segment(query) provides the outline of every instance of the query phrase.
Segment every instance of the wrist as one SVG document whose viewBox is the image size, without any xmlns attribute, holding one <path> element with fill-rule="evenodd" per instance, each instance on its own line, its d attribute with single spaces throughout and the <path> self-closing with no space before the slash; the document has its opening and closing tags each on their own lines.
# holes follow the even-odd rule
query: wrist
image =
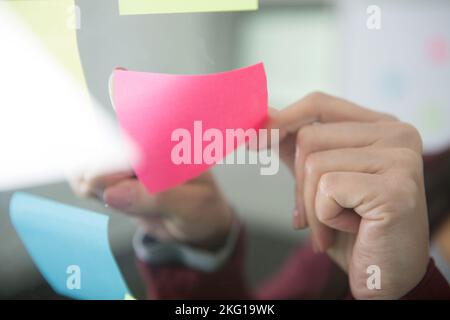
<svg viewBox="0 0 450 320">
<path fill-rule="evenodd" d="M 426 275 L 429 263 L 429 257 L 426 262 L 418 261 L 409 268 L 395 269 L 391 269 L 383 273 L 383 267 L 381 267 L 379 275 L 381 279 L 379 288 L 371 288 L 370 290 L 367 282 L 368 278 L 367 274 L 363 274 L 361 282 L 364 285 L 352 288 L 352 295 L 355 299 L 368 300 L 398 300 L 405 296 L 421 283 Z"/>
<path fill-rule="evenodd" d="M 229 258 L 233 254 L 237 242 L 240 236 L 242 227 L 239 221 L 235 219 L 232 224 L 231 229 L 223 246 L 217 250 L 213 251 L 207 251 L 190 246 L 185 242 L 168 241 L 162 242 L 154 238 L 148 234 L 141 228 L 138 229 L 133 239 L 133 245 L 136 254 L 139 259 L 154 266 L 159 266 L 171 264 L 180 264 L 198 271 L 207 272 L 213 272 L 219 269 Z"/>
<path fill-rule="evenodd" d="M 238 223 L 236 218 L 231 209 L 229 207 L 225 216 L 224 222 L 219 225 L 215 230 L 204 238 L 200 240 L 194 241 L 185 241 L 185 244 L 195 249 L 202 250 L 210 252 L 215 252 L 219 250 L 225 246 L 233 227 L 233 225 Z"/>
</svg>

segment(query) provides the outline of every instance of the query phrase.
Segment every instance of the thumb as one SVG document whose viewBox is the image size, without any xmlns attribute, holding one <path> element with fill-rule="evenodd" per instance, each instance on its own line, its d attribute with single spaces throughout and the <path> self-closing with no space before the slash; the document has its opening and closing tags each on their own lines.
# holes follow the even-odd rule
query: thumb
<svg viewBox="0 0 450 320">
<path fill-rule="evenodd" d="M 260 140 L 258 136 L 258 141 L 251 141 L 247 144 L 247 148 L 251 150 L 256 151 L 268 149 L 277 144 L 278 144 L 287 136 L 288 132 L 280 127 L 278 124 L 280 121 L 278 120 L 280 112 L 276 109 L 272 107 L 268 107 L 268 119 L 265 124 L 266 125 L 260 129 L 264 129 L 268 131 L 267 138 L 265 141 Z M 272 135 L 270 134 L 271 130 L 279 130 L 279 141 L 271 141 Z"/>
<path fill-rule="evenodd" d="M 103 196 L 103 199 L 107 205 L 126 213 L 135 216 L 141 216 L 153 213 L 157 213 L 157 204 L 156 206 L 155 196 L 149 194 L 141 183 L 136 179 L 128 179 L 120 182 L 105 189 Z"/>
<path fill-rule="evenodd" d="M 278 110 L 272 107 L 269 107 L 269 118 L 266 124 L 265 128 L 270 132 L 273 130 L 278 130 L 278 141 L 272 141 L 271 139 L 273 135 L 269 133 L 267 136 L 267 141 L 258 141 L 258 146 L 257 150 L 263 150 L 267 149 L 272 148 L 276 146 L 281 159 L 290 170 L 294 173 L 294 161 L 296 149 L 295 148 L 295 144 L 296 138 L 294 134 L 289 134 L 288 130 L 281 125 L 283 121 L 280 121 L 281 111 Z"/>
</svg>

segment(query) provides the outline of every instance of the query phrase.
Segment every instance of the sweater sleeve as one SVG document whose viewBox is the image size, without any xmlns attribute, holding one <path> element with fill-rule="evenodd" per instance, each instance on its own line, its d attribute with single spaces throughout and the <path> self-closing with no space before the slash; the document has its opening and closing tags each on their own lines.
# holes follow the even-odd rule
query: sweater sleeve
<svg viewBox="0 0 450 320">
<path fill-rule="evenodd" d="M 450 287 L 447 281 L 436 266 L 433 260 L 434 259 L 430 259 L 426 274 L 422 280 L 415 288 L 402 298 L 402 300 L 422 300 L 441 299 L 450 300 Z"/>
<path fill-rule="evenodd" d="M 241 228 L 234 250 L 226 262 L 217 269 L 209 272 L 203 271 L 181 264 L 172 263 L 157 265 L 152 265 L 138 258 L 137 261 L 138 267 L 146 286 L 148 299 L 178 299 L 182 300 L 189 299 L 251 299 L 252 296 L 246 285 L 244 274 L 245 246 L 245 230 Z"/>
<path fill-rule="evenodd" d="M 304 246 L 298 247 L 284 263 L 278 272 L 273 275 L 259 287 L 256 296 L 261 299 L 340 299 L 346 297 L 348 290 L 348 280 L 347 276 L 332 260 L 326 253 L 315 253 L 312 248 L 311 242 L 307 242 Z"/>
<path fill-rule="evenodd" d="M 208 272 L 193 268 L 183 264 L 168 264 L 152 265 L 142 259 L 137 259 L 138 266 L 141 273 L 147 289 L 147 294 L 150 299 L 316 299 L 325 297 L 330 298 L 339 298 L 339 296 L 323 296 L 334 274 L 338 271 L 338 267 L 324 254 L 315 254 L 310 244 L 295 250 L 279 271 L 274 274 L 255 291 L 250 290 L 246 283 L 244 268 L 245 258 L 246 236 L 244 228 L 240 228 L 240 232 L 233 252 L 225 263 L 219 268 Z M 333 289 L 338 286 L 332 285 Z"/>
</svg>

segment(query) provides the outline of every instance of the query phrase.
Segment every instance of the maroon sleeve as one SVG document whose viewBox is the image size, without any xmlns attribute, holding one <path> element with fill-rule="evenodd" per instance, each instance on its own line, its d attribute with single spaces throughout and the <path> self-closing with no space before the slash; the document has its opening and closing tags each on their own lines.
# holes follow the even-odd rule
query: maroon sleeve
<svg viewBox="0 0 450 320">
<path fill-rule="evenodd" d="M 296 299 L 342 298 L 341 290 L 335 291 L 333 296 L 324 296 L 332 283 L 334 287 L 346 288 L 343 283 L 336 285 L 335 279 L 339 278 L 338 274 L 343 274 L 326 254 L 315 254 L 312 250 L 310 245 L 300 248 L 290 257 L 279 271 L 259 288 L 256 294 L 252 294 L 246 284 L 244 276 L 245 245 L 245 233 L 241 232 L 234 254 L 222 268 L 212 273 L 201 272 L 179 265 L 151 266 L 139 260 L 138 265 L 146 285 L 148 297 L 152 299 Z M 450 286 L 435 265 L 431 258 L 424 279 L 413 290 L 401 299 L 407 300 L 432 299 L 450 299 Z M 352 299 L 351 293 L 346 297 Z M 344 275 L 341 279 L 347 279 Z"/>
<path fill-rule="evenodd" d="M 443 299 L 447 300 L 450 299 L 450 287 L 448 283 L 434 263 L 433 259 L 430 259 L 426 274 L 420 283 L 411 291 L 407 295 L 402 298 L 402 300 L 414 300 L 437 299 Z"/>
<path fill-rule="evenodd" d="M 309 241 L 305 246 L 299 247 L 286 261 L 280 270 L 260 287 L 256 295 L 261 299 L 318 299 L 322 298 L 331 299 L 337 299 L 345 297 L 348 291 L 347 277 L 343 271 L 331 260 L 327 254 L 321 253 L 315 253 Z"/>
<path fill-rule="evenodd" d="M 320 298 L 331 275 L 337 268 L 325 254 L 315 254 L 309 244 L 297 250 L 278 272 L 270 279 L 254 294 L 247 287 L 244 274 L 245 248 L 245 231 L 242 227 L 234 253 L 225 265 L 217 271 L 209 273 L 194 270 L 181 265 L 151 266 L 138 260 L 138 266 L 146 285 L 148 298 L 153 299 L 288 299 L 309 299 Z"/>
<path fill-rule="evenodd" d="M 447 281 L 436 266 L 433 260 L 430 257 L 430 261 L 428 265 L 426 274 L 419 284 L 407 294 L 400 300 L 446 300 L 450 299 L 450 287 Z M 350 292 L 347 298 L 353 300 L 354 298 Z"/>
<path fill-rule="evenodd" d="M 245 233 L 241 227 L 241 232 L 238 239 L 234 253 L 226 263 L 219 270 L 210 273 L 198 271 L 192 269 L 181 265 L 173 265 L 151 266 L 142 261 L 138 260 L 138 267 L 144 280 L 147 290 L 147 296 L 151 299 L 178 299 L 182 300 L 187 299 L 252 299 L 251 295 L 247 288 L 244 277 L 245 243 Z"/>
</svg>

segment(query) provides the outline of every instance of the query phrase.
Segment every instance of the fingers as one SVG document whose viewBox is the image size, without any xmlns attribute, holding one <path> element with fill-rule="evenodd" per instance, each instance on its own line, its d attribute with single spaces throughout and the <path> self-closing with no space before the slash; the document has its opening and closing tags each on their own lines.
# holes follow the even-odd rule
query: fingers
<svg viewBox="0 0 450 320">
<path fill-rule="evenodd" d="M 422 173 L 411 171 L 410 168 L 421 168 L 421 156 L 416 152 L 408 148 L 386 148 L 368 147 L 366 148 L 359 148 L 328 150 L 310 154 L 306 161 L 305 166 L 303 202 L 305 206 L 306 218 L 312 230 L 313 238 L 316 242 L 319 251 L 325 251 L 333 244 L 333 239 L 319 218 L 319 212 L 316 211 L 316 195 L 319 189 L 320 179 L 326 174 L 334 172 L 352 172 L 376 175 L 383 175 L 394 171 L 398 173 L 405 171 L 414 173 L 410 178 L 416 180 Z M 358 219 L 350 211 L 341 209 L 341 221 L 345 223 L 339 226 L 335 225 L 334 228 L 342 231 L 351 232 L 357 232 Z M 384 186 L 379 193 L 386 190 L 387 186 Z"/>
<path fill-rule="evenodd" d="M 343 171 L 348 172 L 353 172 L 370 173 L 374 174 L 386 169 L 394 160 L 391 160 L 389 152 L 380 152 L 373 148 L 354 148 L 350 149 L 340 149 L 323 151 L 311 154 L 307 159 L 305 164 L 304 186 L 303 200 L 308 217 L 316 216 L 315 207 L 315 202 L 316 194 L 320 178 L 326 173 Z"/>
<path fill-rule="evenodd" d="M 363 122 L 348 122 L 308 125 L 306 125 L 298 130 L 295 135 L 288 135 L 280 145 L 280 156 L 289 168 L 294 172 L 295 163 L 295 155 L 296 151 L 300 165 L 309 153 L 329 149 L 363 147 L 371 145 L 384 146 L 388 147 L 401 145 L 409 147 L 417 151 L 421 151 L 421 143 L 420 136 L 412 126 L 404 123 L 391 121 L 389 122 L 367 123 Z M 297 144 L 297 151 L 295 144 Z"/>
<path fill-rule="evenodd" d="M 337 148 L 367 146 L 376 142 L 377 137 L 371 128 L 365 127 L 363 131 L 358 130 L 357 123 L 353 124 L 351 129 L 349 125 L 338 127 L 320 128 L 321 134 L 319 138 L 315 134 L 316 129 L 310 124 L 319 123 L 348 122 L 357 122 L 366 123 L 397 120 L 393 116 L 369 110 L 342 99 L 319 93 L 309 95 L 303 99 L 282 111 L 270 110 L 267 129 L 279 129 L 280 143 L 279 149 L 281 158 L 294 174 L 297 182 L 296 191 L 296 206 L 294 210 L 293 221 L 294 228 L 300 228 L 306 226 L 311 219 L 313 227 L 318 234 L 318 238 L 323 239 L 325 247 L 332 241 L 331 232 L 327 230 L 318 223 L 313 212 L 307 217 L 306 210 L 302 202 L 303 192 L 303 165 L 308 153 L 317 150 L 323 150 Z M 305 144 L 311 140 L 310 146 Z"/>
<path fill-rule="evenodd" d="M 415 145 L 416 141 L 412 141 L 412 131 L 415 130 L 410 125 L 399 122 L 366 123 L 356 122 L 341 122 L 343 123 L 319 124 L 306 126 L 297 131 L 297 144 L 300 148 L 300 153 L 310 153 L 318 151 L 342 148 L 351 148 L 364 147 L 372 145 L 376 145 L 380 147 L 389 147 L 398 146 L 409 147 L 414 150 L 418 149 Z"/>
<path fill-rule="evenodd" d="M 130 178 L 134 176 L 134 174 L 131 170 L 126 172 L 120 172 L 112 174 L 102 175 L 96 175 L 92 173 L 87 173 L 82 176 L 76 178 L 71 181 L 71 185 L 75 193 L 80 196 L 85 197 L 96 197 L 102 200 L 103 198 L 103 193 L 106 188 L 122 180 Z"/>
<path fill-rule="evenodd" d="M 318 151 L 342 148 L 365 147 L 373 144 L 378 141 L 381 135 L 386 131 L 379 126 L 369 123 L 355 123 L 320 124 L 305 126 L 297 132 L 295 157 L 294 166 L 294 173 L 296 181 L 296 205 L 294 213 L 294 227 L 303 227 L 308 224 L 311 228 L 313 233 L 313 239 L 320 250 L 329 246 L 332 241 L 331 231 L 327 228 L 321 225 L 315 216 L 313 211 L 307 212 L 304 201 L 304 181 L 305 161 L 310 154 Z"/>
<path fill-rule="evenodd" d="M 74 190 L 78 195 L 83 196 L 95 197 L 102 201 L 107 205 L 128 214 L 139 217 L 144 216 L 148 220 L 162 215 L 171 214 L 177 215 L 190 214 L 189 206 L 199 206 L 198 202 L 208 199 L 210 192 L 207 192 L 214 183 L 213 175 L 209 172 L 204 173 L 198 177 L 189 181 L 184 185 L 179 186 L 165 192 L 154 195 L 150 195 L 145 188 L 136 178 L 133 172 L 130 171 L 100 176 L 87 174 L 72 181 L 72 186 Z"/>
<path fill-rule="evenodd" d="M 315 202 L 317 217 L 321 223 L 338 230 L 352 230 L 358 222 L 358 214 L 364 218 L 375 221 L 380 220 L 380 216 L 375 212 L 371 212 L 370 208 L 377 208 L 381 203 L 379 195 L 381 190 L 383 190 L 383 177 L 379 175 L 355 172 L 331 172 L 323 175 L 320 180 Z M 345 209 L 353 209 L 351 211 Z"/>
<path fill-rule="evenodd" d="M 315 206 L 315 200 L 317 187 L 321 176 L 326 173 L 336 171 L 350 171 L 375 173 L 381 170 L 388 162 L 376 151 L 370 148 L 353 148 L 351 149 L 341 149 L 322 151 L 309 155 L 305 163 L 304 174 L 304 187 L 303 200 L 306 216 L 312 231 L 312 236 L 318 250 L 323 251 L 327 250 L 333 243 L 333 233 L 330 228 L 320 222 L 316 215 Z M 356 228 L 358 219 L 352 219 L 353 215 L 348 215 L 351 222 L 345 224 L 346 229 L 340 231 L 352 232 L 356 232 Z"/>
<path fill-rule="evenodd" d="M 306 125 L 317 122 L 323 123 L 342 122 L 367 122 L 390 121 L 397 119 L 390 115 L 374 111 L 367 109 L 345 100 L 321 93 L 314 93 L 307 96 L 301 100 L 278 113 L 271 123 L 272 127 L 277 127 L 290 133 L 296 132 L 300 128 Z"/>
<path fill-rule="evenodd" d="M 352 122 L 368 122 L 393 121 L 397 120 L 394 116 L 383 113 L 377 112 L 364 108 L 345 100 L 321 93 L 316 92 L 307 96 L 296 103 L 281 111 L 271 108 L 269 110 L 269 120 L 267 123 L 267 129 L 279 129 L 279 142 L 280 157 L 293 172 L 295 147 L 291 143 L 299 129 L 305 126 L 315 123 Z M 269 141 L 267 147 L 274 143 Z"/>
<path fill-rule="evenodd" d="M 326 229 L 316 216 L 315 204 L 316 194 L 320 178 L 325 174 L 331 172 L 357 172 L 375 174 L 381 173 L 395 165 L 396 161 L 396 156 L 404 151 L 400 149 L 353 148 L 328 150 L 310 154 L 305 162 L 304 191 L 304 203 L 307 216 L 314 233 L 320 238 L 327 232 Z M 339 230 L 347 232 L 356 232 L 359 219 L 355 219 L 354 215 L 349 212 L 341 213 L 351 220 L 338 228 Z M 318 249 L 325 252 L 331 244 L 329 239 L 318 239 Z M 326 233 L 325 237 L 330 237 Z"/>
<path fill-rule="evenodd" d="M 106 188 L 103 194 L 103 199 L 107 205 L 136 217 L 154 214 L 160 214 L 155 196 L 150 195 L 142 184 L 136 179 L 126 179 Z"/>
<path fill-rule="evenodd" d="M 316 215 L 320 222 L 335 229 L 342 230 L 353 227 L 346 224 L 349 223 L 349 210 L 353 210 L 353 215 L 357 215 L 365 220 L 387 225 L 394 220 L 401 219 L 401 212 L 407 212 L 410 218 L 423 210 L 418 210 L 417 192 L 421 192 L 418 183 L 415 178 L 415 172 L 419 166 L 413 156 L 407 156 L 387 172 L 380 174 L 375 174 L 355 172 L 329 172 L 321 176 L 317 190 L 315 205 Z M 378 236 L 373 234 L 367 234 L 367 236 Z M 404 168 L 400 169 L 403 163 Z M 393 212 L 397 213 L 391 216 Z"/>
<path fill-rule="evenodd" d="M 305 126 L 297 132 L 295 147 L 294 175 L 296 180 L 296 205 L 293 218 L 294 228 L 301 228 L 307 225 L 311 226 L 314 242 L 320 251 L 329 246 L 333 240 L 331 231 L 320 223 L 315 215 L 313 210 L 307 210 L 304 200 L 305 192 L 304 186 L 305 162 L 310 154 L 324 150 L 330 150 L 344 148 L 349 148 L 366 147 L 377 143 L 384 134 L 390 131 L 386 128 L 391 126 L 389 123 L 376 125 L 371 123 L 363 123 L 352 122 L 348 123 L 321 124 Z"/>
<path fill-rule="evenodd" d="M 378 122 L 383 121 L 387 122 L 396 120 L 396 117 L 383 113 L 377 112 L 364 108 L 345 100 L 321 93 L 312 93 L 296 103 L 281 111 L 278 111 L 272 108 L 269 109 L 269 120 L 267 124 L 267 129 L 279 129 L 279 143 L 280 157 L 293 172 L 295 148 L 292 145 L 293 136 L 302 127 L 315 123 L 352 122 Z M 273 142 L 269 141 L 266 145 L 268 148 Z"/>
<path fill-rule="evenodd" d="M 309 125 L 304 127 L 299 130 L 297 134 L 295 161 L 295 169 L 294 173 L 296 180 L 296 205 L 294 219 L 294 227 L 304 227 L 306 221 L 311 227 L 313 232 L 317 233 L 314 238 L 317 242 L 319 248 L 328 246 L 332 240 L 329 233 L 318 222 L 312 205 L 311 194 L 312 191 L 308 191 L 308 195 L 310 203 L 308 208 L 306 208 L 305 199 L 307 197 L 305 189 L 305 174 L 306 160 L 310 155 L 321 151 L 332 150 L 370 147 L 379 148 L 389 148 L 396 147 L 409 148 L 414 151 L 420 153 L 421 151 L 421 143 L 420 136 L 414 128 L 407 124 L 399 122 L 385 122 L 373 123 L 343 122 L 339 123 Z M 330 160 L 337 161 L 343 157 L 347 160 L 355 154 L 350 153 L 349 156 L 343 155 L 338 156 L 334 155 L 330 156 Z M 375 159 L 383 164 L 383 159 L 377 159 L 380 157 L 375 157 L 369 162 L 376 166 Z M 308 162 L 310 167 L 314 167 L 314 158 Z M 358 163 L 352 161 L 356 167 Z M 361 164 L 366 164 L 366 162 L 361 162 Z"/>
<path fill-rule="evenodd" d="M 152 217 L 164 215 L 170 215 L 176 217 L 193 215 L 191 213 L 199 210 L 200 205 L 209 205 L 210 200 L 216 200 L 211 198 L 218 192 L 210 186 L 213 182 L 211 173 L 206 173 L 187 183 L 161 193 L 151 195 L 137 179 L 124 179 L 108 187 L 104 190 L 102 200 L 109 206 L 134 216 L 143 217 Z"/>
</svg>

